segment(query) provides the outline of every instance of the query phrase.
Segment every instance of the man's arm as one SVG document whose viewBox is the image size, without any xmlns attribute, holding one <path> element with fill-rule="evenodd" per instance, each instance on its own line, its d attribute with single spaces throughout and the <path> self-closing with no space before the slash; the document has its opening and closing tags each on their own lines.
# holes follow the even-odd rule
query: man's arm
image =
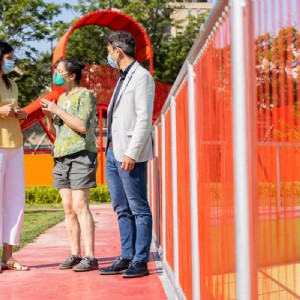
<svg viewBox="0 0 300 300">
<path fill-rule="evenodd" d="M 132 138 L 126 151 L 124 155 L 134 160 L 137 160 L 143 148 L 143 146 L 149 137 L 149 133 L 152 127 L 152 116 L 154 100 L 154 83 L 153 79 L 149 73 L 144 73 L 141 77 L 136 86 L 135 93 L 135 97 L 136 121 L 135 127 L 133 131 Z"/>
</svg>

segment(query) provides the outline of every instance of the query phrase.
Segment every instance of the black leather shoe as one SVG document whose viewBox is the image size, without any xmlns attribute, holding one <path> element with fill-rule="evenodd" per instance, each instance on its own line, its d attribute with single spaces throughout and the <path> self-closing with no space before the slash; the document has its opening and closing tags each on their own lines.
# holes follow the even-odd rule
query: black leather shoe
<svg viewBox="0 0 300 300">
<path fill-rule="evenodd" d="M 120 255 L 120 257 L 118 257 L 110 267 L 99 269 L 99 273 L 102 275 L 112 275 L 116 274 L 123 273 L 123 271 L 127 269 L 131 260 L 127 259 L 123 259 Z"/>
<path fill-rule="evenodd" d="M 123 273 L 123 277 L 126 278 L 132 278 L 144 276 L 149 275 L 149 271 L 147 265 L 147 263 L 145 263 L 138 261 L 132 261 L 129 266 L 127 270 Z"/>
</svg>

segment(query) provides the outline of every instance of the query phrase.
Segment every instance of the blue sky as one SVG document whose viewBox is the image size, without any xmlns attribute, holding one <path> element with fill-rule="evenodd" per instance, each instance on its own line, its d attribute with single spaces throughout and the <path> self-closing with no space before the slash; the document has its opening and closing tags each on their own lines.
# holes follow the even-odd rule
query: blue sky
<svg viewBox="0 0 300 300">
<path fill-rule="evenodd" d="M 34 42 L 34 41 L 30 44 L 34 47 L 39 51 L 44 51 L 42 52 L 50 51 L 51 47 L 51 45 L 50 41 L 44 41 Z M 64 10 L 56 19 L 55 17 L 55 21 L 59 21 L 69 22 L 73 20 L 76 16 L 74 12 Z M 63 2 L 68 2 L 68 3 L 73 5 L 77 4 L 78 1 L 76 0 L 55 0 L 49 1 L 51 0 L 45 0 L 45 2 L 49 3 L 53 3 L 60 4 Z M 54 48 L 57 42 L 58 41 L 53 41 L 53 46 Z"/>
</svg>

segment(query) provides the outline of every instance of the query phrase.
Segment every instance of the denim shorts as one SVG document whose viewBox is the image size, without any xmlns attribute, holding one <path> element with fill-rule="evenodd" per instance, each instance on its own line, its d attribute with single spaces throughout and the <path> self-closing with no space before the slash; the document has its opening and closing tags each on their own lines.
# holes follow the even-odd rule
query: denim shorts
<svg viewBox="0 0 300 300">
<path fill-rule="evenodd" d="M 58 158 L 54 158 L 54 162 L 53 177 L 54 187 L 59 189 L 64 188 L 76 189 L 91 188 L 96 187 L 96 180 L 97 158 L 97 153 L 90 152 L 85 150 L 78 152 L 73 154 Z"/>
</svg>

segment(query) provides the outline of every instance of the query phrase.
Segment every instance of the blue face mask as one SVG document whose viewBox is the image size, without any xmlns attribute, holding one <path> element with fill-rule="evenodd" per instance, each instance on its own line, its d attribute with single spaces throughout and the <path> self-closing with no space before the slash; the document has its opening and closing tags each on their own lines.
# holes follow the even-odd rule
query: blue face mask
<svg viewBox="0 0 300 300">
<path fill-rule="evenodd" d="M 56 71 L 53 76 L 53 83 L 57 86 L 63 86 L 66 82 L 66 80 L 62 77 L 64 76 L 59 75 Z"/>
<path fill-rule="evenodd" d="M 12 71 L 13 70 L 15 65 L 14 60 L 8 60 L 8 59 L 4 61 L 4 65 L 2 67 L 2 71 L 6 74 Z"/>
<path fill-rule="evenodd" d="M 114 61 L 111 56 L 111 55 L 110 53 L 107 57 L 107 60 L 110 66 L 114 68 L 119 68 L 118 63 L 117 65 L 117 61 Z"/>
</svg>

